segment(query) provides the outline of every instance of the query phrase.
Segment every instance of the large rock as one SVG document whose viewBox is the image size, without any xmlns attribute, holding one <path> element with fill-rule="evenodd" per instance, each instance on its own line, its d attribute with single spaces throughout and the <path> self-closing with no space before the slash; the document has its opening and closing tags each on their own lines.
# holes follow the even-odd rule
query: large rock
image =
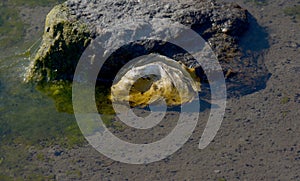
<svg viewBox="0 0 300 181">
<path fill-rule="evenodd" d="M 115 29 L 119 30 L 119 26 L 124 26 L 124 22 L 130 22 L 134 19 L 142 19 L 146 21 L 150 21 L 154 18 L 167 19 L 173 22 L 177 22 L 191 28 L 205 39 L 209 44 L 215 53 L 223 69 L 225 77 L 228 78 L 229 88 L 236 94 L 243 93 L 249 93 L 261 86 L 261 84 L 257 84 L 257 79 L 263 79 L 264 84 L 267 79 L 268 74 L 263 64 L 259 63 L 253 55 L 245 55 L 241 50 L 239 46 L 239 40 L 247 30 L 249 26 L 249 13 L 244 9 L 234 3 L 217 2 L 213 0 L 195 0 L 187 1 L 181 0 L 175 1 L 160 1 L 152 0 L 148 1 L 116 0 L 91 1 L 81 0 L 69 0 L 64 3 L 55 7 L 47 16 L 43 41 L 32 63 L 27 75 L 27 80 L 41 83 L 54 82 L 59 80 L 72 81 L 75 69 L 80 57 L 87 46 L 97 37 L 104 37 L 101 43 L 108 46 L 113 41 L 118 41 L 122 44 L 121 40 L 112 38 Z M 106 83 L 111 86 L 114 78 L 123 65 L 124 65 L 134 58 L 144 55 L 153 53 L 160 54 L 185 64 L 186 67 L 195 69 L 198 77 L 200 77 L 202 82 L 208 81 L 200 65 L 186 52 L 182 49 L 167 42 L 156 40 L 144 40 L 142 41 L 136 41 L 121 47 L 111 55 L 100 71 L 101 76 L 98 81 Z M 138 28 L 133 28 L 128 25 L 128 31 L 132 34 L 136 34 L 141 33 Z M 124 35 L 126 32 L 126 26 L 120 29 Z M 245 87 L 244 92 L 238 89 Z M 124 36 L 122 41 L 128 37 Z"/>
<path fill-rule="evenodd" d="M 78 60 L 86 46 L 89 44 L 90 40 L 100 35 L 106 29 L 118 24 L 119 22 L 128 20 L 133 17 L 146 19 L 157 18 L 167 18 L 175 22 L 179 22 L 192 28 L 204 38 L 209 41 L 212 47 L 216 52 L 220 60 L 227 60 L 238 55 L 237 38 L 247 29 L 247 12 L 236 4 L 226 3 L 217 3 L 213 1 L 202 1 L 204 0 L 174 2 L 170 1 L 166 2 L 162 1 L 149 1 L 145 2 L 118 0 L 116 1 L 92 1 L 70 0 L 65 3 L 57 6 L 48 14 L 46 21 L 45 30 L 43 38 L 43 42 L 32 64 L 31 70 L 28 75 L 28 80 L 40 81 L 65 80 L 71 80 Z M 147 43 L 142 42 L 141 45 L 145 47 Z M 154 46 L 153 50 L 158 48 Z"/>
</svg>

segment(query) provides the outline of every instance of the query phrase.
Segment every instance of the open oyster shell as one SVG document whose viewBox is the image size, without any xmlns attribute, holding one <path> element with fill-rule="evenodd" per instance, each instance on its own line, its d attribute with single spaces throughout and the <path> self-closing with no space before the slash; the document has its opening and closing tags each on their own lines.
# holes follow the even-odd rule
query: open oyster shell
<svg viewBox="0 0 300 181">
<path fill-rule="evenodd" d="M 117 75 L 111 88 L 111 98 L 112 102 L 123 103 L 129 102 L 130 106 L 139 106 L 143 107 L 150 104 L 158 104 L 164 101 L 169 106 L 174 106 L 190 102 L 198 95 L 198 91 L 200 91 L 200 81 L 195 74 L 194 69 L 188 68 L 182 64 L 164 56 L 156 54 L 151 54 L 149 55 L 140 57 L 134 60 L 121 69 Z"/>
</svg>

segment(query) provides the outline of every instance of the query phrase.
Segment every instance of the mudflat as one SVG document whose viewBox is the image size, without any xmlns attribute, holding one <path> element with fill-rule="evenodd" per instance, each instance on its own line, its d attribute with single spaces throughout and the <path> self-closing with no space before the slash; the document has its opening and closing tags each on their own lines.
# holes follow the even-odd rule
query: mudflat
<svg viewBox="0 0 300 181">
<path fill-rule="evenodd" d="M 202 151 L 197 148 L 198 144 L 210 111 L 205 109 L 200 114 L 200 118 L 197 127 L 188 142 L 179 150 L 164 160 L 145 165 L 133 165 L 125 164 L 111 160 L 102 155 L 87 143 L 67 148 L 58 143 L 46 144 L 41 147 L 21 145 L 16 139 L 14 143 L 1 145 L 0 165 L 1 171 L 0 175 L 7 179 L 20 178 L 46 178 L 54 180 L 221 180 L 299 180 L 300 174 L 300 124 L 299 120 L 300 114 L 300 82 L 298 76 L 300 72 L 300 29 L 299 0 L 286 1 L 282 0 L 266 1 L 247 1 L 239 0 L 235 2 L 247 9 L 261 27 L 265 28 L 267 35 L 268 47 L 259 55 L 271 75 L 267 81 L 265 88 L 250 94 L 227 99 L 227 105 L 224 120 L 213 142 Z M 148 131 L 143 133 L 146 137 L 140 137 L 138 133 L 127 130 L 123 132 L 111 130 L 124 139 L 131 139 L 136 142 L 144 142 L 156 140 L 164 136 L 176 123 L 171 122 L 178 116 L 176 112 L 171 112 L 166 116 L 167 122 L 154 132 Z M 248 46 L 259 47 L 263 46 L 257 45 L 259 34 L 254 34 L 243 40 Z M 47 11 L 42 11 L 41 15 L 34 18 L 39 19 L 36 23 L 42 28 L 41 21 L 45 16 Z M 7 152 L 14 152 L 18 155 L 26 155 L 26 158 L 20 157 L 9 157 Z M 0 86 L 7 87 L 4 80 Z M 50 111 L 55 111 L 54 104 Z M 6 95 L 3 90 L 2 95 Z M 12 158 L 16 160 L 8 160 Z"/>
</svg>

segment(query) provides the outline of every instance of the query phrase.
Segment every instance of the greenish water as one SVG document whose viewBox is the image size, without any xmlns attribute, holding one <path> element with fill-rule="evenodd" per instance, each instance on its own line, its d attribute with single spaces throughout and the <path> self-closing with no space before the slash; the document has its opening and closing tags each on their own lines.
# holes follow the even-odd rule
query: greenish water
<svg viewBox="0 0 300 181">
<path fill-rule="evenodd" d="M 29 65 L 30 59 L 39 43 L 40 38 L 42 34 L 42 29 L 39 30 L 37 34 L 31 34 L 27 40 L 28 35 L 26 30 L 31 27 L 21 18 L 20 9 L 25 8 L 44 8 L 47 6 L 52 7 L 56 4 L 62 2 L 59 0 L 26 0 L 2 0 L 0 3 L 0 180 L 9 180 L 16 177 L 12 177 L 11 172 L 17 175 L 22 173 L 22 169 L 25 168 L 26 162 L 28 155 L 28 148 L 33 146 L 37 149 L 41 149 L 53 145 L 60 145 L 67 148 L 84 143 L 84 139 L 80 132 L 73 115 L 65 113 L 61 113 L 57 111 L 53 100 L 45 95 L 36 90 L 34 86 L 23 82 L 26 67 Z M 39 177 L 35 175 L 33 179 Z"/>
<path fill-rule="evenodd" d="M 74 115 L 72 114 L 71 94 L 65 94 L 71 92 L 71 86 L 65 86 L 62 88 L 70 91 L 63 91 L 59 89 L 52 91 L 50 89 L 46 92 L 33 85 L 24 83 L 24 77 L 26 70 L 40 43 L 42 34 L 42 29 L 36 34 L 30 34 L 30 40 L 26 39 L 27 35 L 26 30 L 31 27 L 22 20 L 20 10 L 27 8 L 33 8 L 35 9 L 48 7 L 49 11 L 55 4 L 61 3 L 61 0 L 45 0 L 41 1 L 31 0 L 27 1 L 19 0 L 9 0 L 0 2 L 0 98 L 0 169 L 10 167 L 27 156 L 16 149 L 12 150 L 13 145 L 22 145 L 25 149 L 32 146 L 41 149 L 55 145 L 59 145 L 68 148 L 81 145 L 86 142 L 78 127 Z M 17 154 L 24 155 L 20 158 L 13 156 Z M 45 17 L 47 12 L 41 17 Z"/>
</svg>

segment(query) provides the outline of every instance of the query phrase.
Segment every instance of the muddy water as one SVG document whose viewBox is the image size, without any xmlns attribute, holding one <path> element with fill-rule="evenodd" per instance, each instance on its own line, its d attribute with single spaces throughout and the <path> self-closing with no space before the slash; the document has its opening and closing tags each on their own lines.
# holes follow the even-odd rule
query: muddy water
<svg viewBox="0 0 300 181">
<path fill-rule="evenodd" d="M 72 115 L 57 112 L 54 104 L 52 100 L 36 91 L 32 85 L 23 84 L 25 68 L 28 66 L 30 59 L 38 47 L 43 30 L 43 23 L 46 15 L 53 6 L 60 2 L 55 0 L 33 1 L 8 0 L 0 2 L 0 180 L 11 178 L 6 171 L 13 167 L 15 170 L 9 173 L 21 174 L 29 154 L 25 149 L 31 146 L 35 147 L 39 146 L 42 147 L 61 142 L 61 145 L 75 144 L 83 141 L 78 139 L 72 141 L 71 134 L 78 135 L 78 129 L 76 124 Z M 65 141 L 69 134 L 69 141 Z"/>
</svg>

